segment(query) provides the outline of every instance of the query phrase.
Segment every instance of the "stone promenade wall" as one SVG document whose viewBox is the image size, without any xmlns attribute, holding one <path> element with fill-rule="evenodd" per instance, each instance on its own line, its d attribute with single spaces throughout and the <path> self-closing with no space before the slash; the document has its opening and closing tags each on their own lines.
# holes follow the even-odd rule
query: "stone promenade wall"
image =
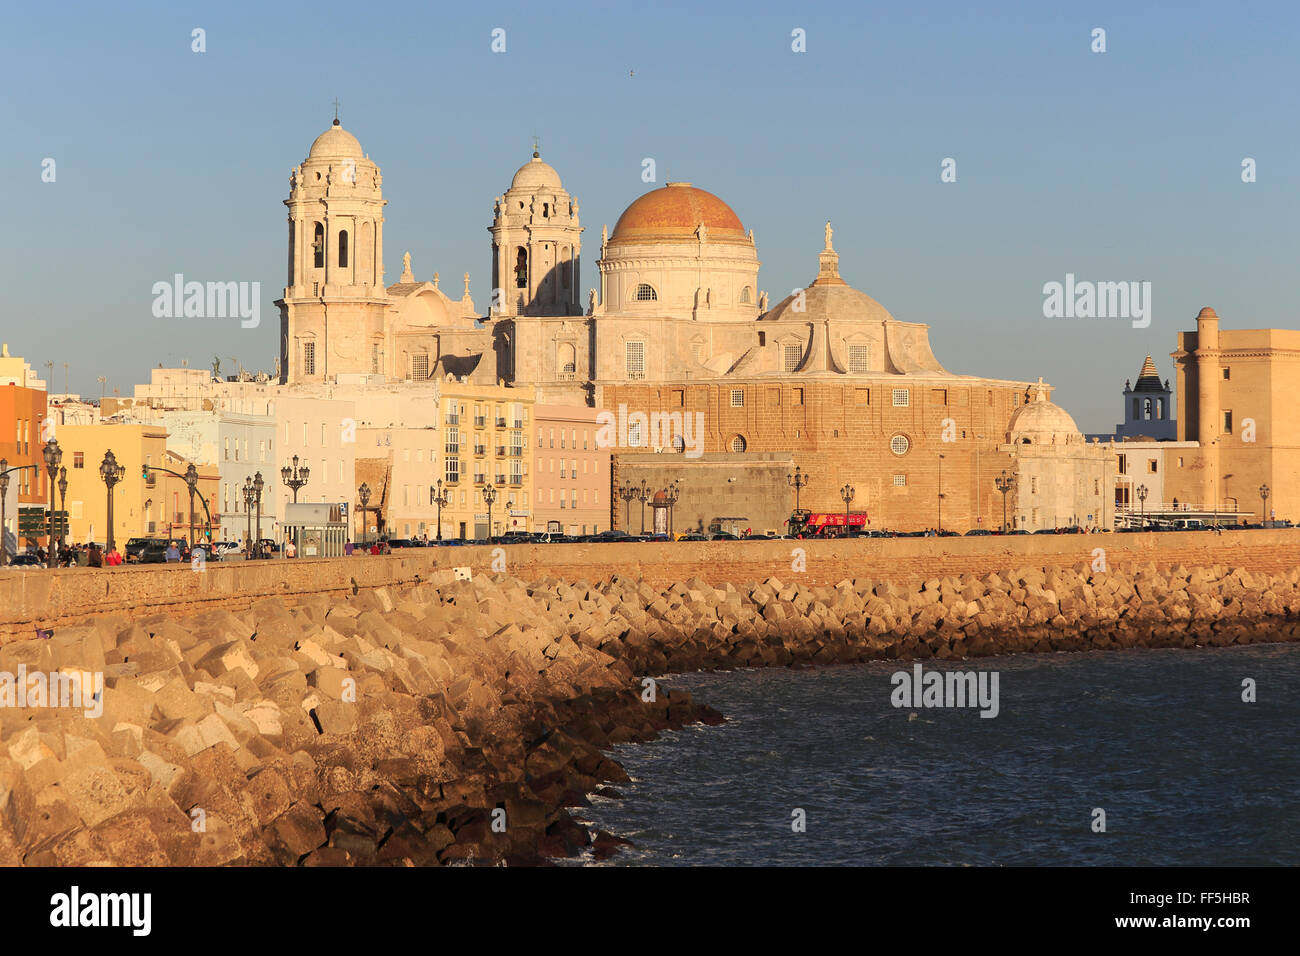
<svg viewBox="0 0 1300 956">
<path fill-rule="evenodd" d="M 1116 569 L 1151 561 L 1160 566 L 1208 567 L 1218 564 L 1276 575 L 1300 567 L 1300 529 L 1234 531 L 1218 535 L 1205 532 L 952 538 L 857 539 L 846 541 L 732 541 L 618 544 L 515 545 L 502 547 L 507 573 L 525 582 L 549 576 L 570 581 L 599 581 L 617 573 L 660 589 L 696 576 L 715 586 L 755 584 L 773 576 L 810 586 L 831 585 L 845 578 L 874 578 L 906 585 L 930 578 L 966 574 L 981 575 L 1024 567 L 1061 568 L 1094 562 L 1094 549 L 1104 548 L 1107 566 Z M 281 597 L 292 607 L 313 595 L 339 595 L 357 590 L 419 583 L 439 568 L 470 567 L 475 575 L 491 573 L 496 549 L 487 547 L 409 549 L 390 556 L 211 563 L 200 574 L 187 565 L 89 569 L 0 571 L 0 642 L 31 637 L 35 627 L 66 626 L 107 612 L 139 616 L 159 613 L 186 614 L 208 609 L 242 610 L 267 597 Z M 795 571 L 796 549 L 802 551 L 806 570 Z"/>
</svg>

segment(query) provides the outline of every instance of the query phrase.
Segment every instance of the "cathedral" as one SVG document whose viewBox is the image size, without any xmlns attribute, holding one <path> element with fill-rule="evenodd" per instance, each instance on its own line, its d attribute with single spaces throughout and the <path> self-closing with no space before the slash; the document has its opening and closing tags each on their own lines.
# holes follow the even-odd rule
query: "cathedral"
<svg viewBox="0 0 1300 956">
<path fill-rule="evenodd" d="M 798 466 L 812 481 L 801 493 L 800 510 L 866 512 L 868 525 L 901 530 L 940 526 L 960 530 L 999 527 L 1004 499 L 996 480 L 1005 473 L 1018 482 L 1008 524 L 1030 529 L 1067 523 L 1110 526 L 1105 446 L 1084 442 L 1070 416 L 1050 402 L 1050 386 L 951 373 L 934 357 L 926 324 L 901 320 L 843 279 L 828 222 L 809 284 L 771 305 L 759 284 L 760 262 L 753 230 L 719 196 L 686 182 L 672 182 L 636 197 L 609 230 L 602 227 L 593 288 L 581 295 L 582 235 L 578 201 L 536 149 L 492 206 L 488 308 L 475 307 L 467 274 L 458 300 L 444 292 L 438 279 L 416 281 L 407 254 L 397 283 L 384 283 L 382 177 L 355 137 L 334 121 L 290 175 L 288 281 L 281 301 L 281 375 L 286 384 L 416 382 L 438 379 L 539 389 L 551 401 L 701 422 L 699 456 L 709 466 L 693 468 L 679 436 L 634 431 L 613 448 L 613 485 L 682 483 L 678 530 L 710 527 L 719 517 L 746 518 L 755 529 L 779 530 L 795 505 L 786 475 Z M 623 527 L 630 512 L 610 496 L 612 523 Z"/>
</svg>

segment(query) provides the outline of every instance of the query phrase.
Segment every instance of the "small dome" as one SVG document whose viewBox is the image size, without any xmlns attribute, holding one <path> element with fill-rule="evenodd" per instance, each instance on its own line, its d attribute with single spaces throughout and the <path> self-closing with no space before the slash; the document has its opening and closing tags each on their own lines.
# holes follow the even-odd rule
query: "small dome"
<svg viewBox="0 0 1300 956">
<path fill-rule="evenodd" d="M 743 225 L 737 215 L 725 202 L 715 195 L 686 183 L 669 183 L 662 188 L 645 193 L 628 206 L 615 225 L 610 242 L 662 239 L 673 241 L 694 238 L 700 225 L 706 227 L 706 241 L 748 241 Z"/>
<path fill-rule="evenodd" d="M 342 128 L 337 119 L 331 127 L 315 139 L 309 152 L 309 158 L 320 158 L 324 159 L 345 158 L 364 159 L 364 153 L 357 138 Z"/>
<path fill-rule="evenodd" d="M 511 189 L 535 190 L 541 188 L 562 189 L 562 184 L 559 175 L 553 167 L 541 160 L 538 153 L 534 152 L 532 159 L 519 168 L 512 180 Z"/>
<path fill-rule="evenodd" d="M 1051 445 L 1082 441 L 1082 435 L 1071 415 L 1062 408 L 1046 398 L 1046 390 L 1040 380 L 1034 399 L 1016 410 L 1011 416 L 1008 426 L 1009 439 L 1012 444 Z"/>
<path fill-rule="evenodd" d="M 1215 311 L 1212 307 L 1206 306 L 1201 309 L 1197 317 L 1198 319 L 1218 319 L 1217 313 Z"/>
<path fill-rule="evenodd" d="M 891 313 L 874 298 L 848 285 L 814 285 L 803 290 L 803 311 L 798 311 L 793 308 L 797 296 L 793 294 L 784 299 L 763 316 L 764 321 L 787 319 L 796 319 L 802 321 L 829 319 L 862 320 L 876 322 L 895 321 Z"/>
</svg>

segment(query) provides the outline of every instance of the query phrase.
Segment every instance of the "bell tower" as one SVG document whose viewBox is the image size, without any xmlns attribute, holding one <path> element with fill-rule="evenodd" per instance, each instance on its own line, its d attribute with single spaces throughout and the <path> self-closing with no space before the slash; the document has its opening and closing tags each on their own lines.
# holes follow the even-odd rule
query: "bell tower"
<svg viewBox="0 0 1300 956">
<path fill-rule="evenodd" d="M 493 224 L 489 228 L 492 238 L 492 298 L 490 314 L 493 318 L 508 316 L 569 316 L 582 314 L 579 295 L 581 234 L 578 203 L 563 187 L 557 171 L 542 160 L 535 146 L 531 159 L 516 171 L 509 189 L 496 199 Z"/>
<path fill-rule="evenodd" d="M 365 155 L 358 140 L 341 126 L 336 116 L 331 127 L 315 139 L 307 158 L 290 173 L 290 196 L 284 202 L 288 210 L 288 275 L 283 297 L 277 304 L 281 311 L 281 378 L 287 383 L 336 381 L 339 374 L 384 374 L 384 312 L 388 301 L 383 281 L 383 216 L 382 179 L 378 166 Z"/>
</svg>

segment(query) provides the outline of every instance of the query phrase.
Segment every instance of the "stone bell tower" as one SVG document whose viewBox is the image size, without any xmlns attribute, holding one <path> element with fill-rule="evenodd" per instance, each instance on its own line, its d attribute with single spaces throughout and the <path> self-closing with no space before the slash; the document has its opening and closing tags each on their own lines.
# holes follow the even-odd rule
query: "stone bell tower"
<svg viewBox="0 0 1300 956">
<path fill-rule="evenodd" d="M 555 169 L 541 160 L 535 147 L 531 160 L 518 169 L 507 192 L 496 198 L 493 225 L 488 229 L 492 236 L 492 300 L 489 314 L 494 318 L 509 316 L 565 316 L 582 314 L 579 297 L 581 233 L 578 202 L 565 190 Z"/>
<path fill-rule="evenodd" d="M 365 155 L 358 140 L 335 120 L 313 143 L 307 158 L 291 172 L 288 208 L 288 276 L 283 298 L 277 304 L 281 311 L 281 378 L 285 383 L 335 381 L 340 373 L 384 373 L 384 315 L 387 299 L 383 279 L 383 201 L 380 168 Z"/>
</svg>

